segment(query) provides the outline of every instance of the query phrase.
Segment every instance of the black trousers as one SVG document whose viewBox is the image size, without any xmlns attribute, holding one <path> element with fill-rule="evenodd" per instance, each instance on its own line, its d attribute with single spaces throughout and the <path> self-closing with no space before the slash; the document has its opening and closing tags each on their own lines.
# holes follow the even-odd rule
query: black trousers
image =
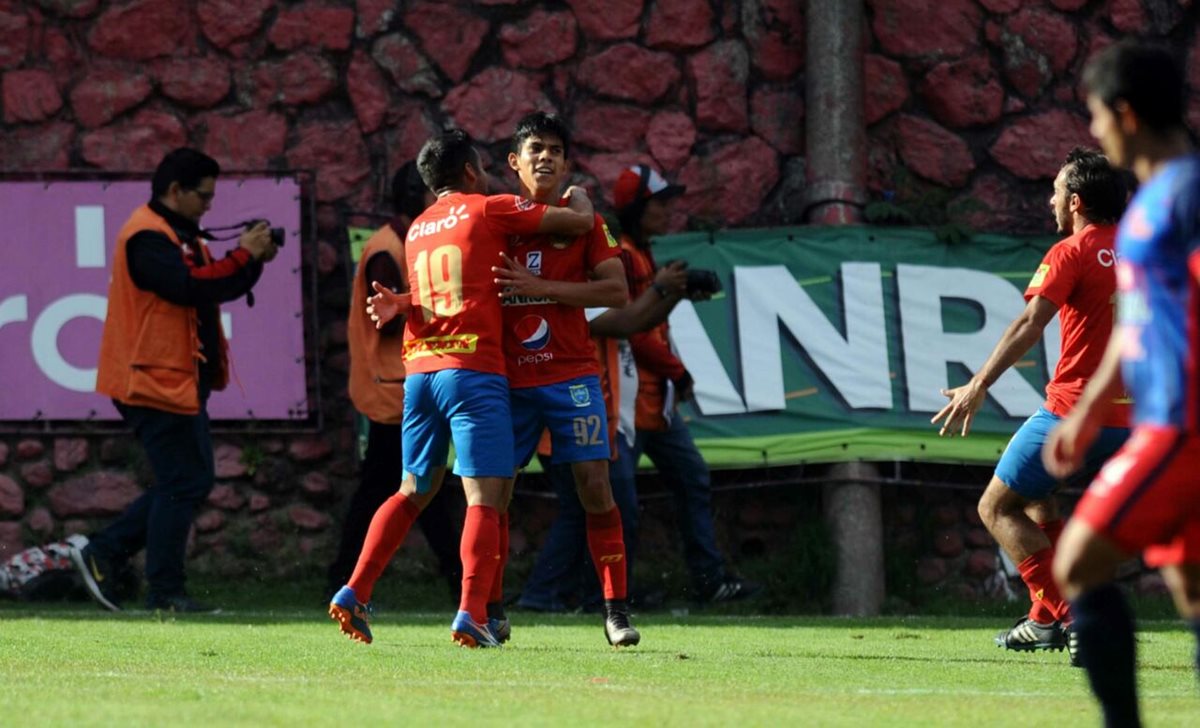
<svg viewBox="0 0 1200 728">
<path fill-rule="evenodd" d="M 207 497 L 215 482 L 214 458 L 208 414 L 203 408 L 198 415 L 182 415 L 151 408 L 114 403 L 125 421 L 132 427 L 146 454 L 154 475 L 154 483 L 113 522 L 90 539 L 90 545 L 102 555 L 119 564 L 145 548 L 146 574 L 150 599 L 184 594 L 185 579 L 184 564 L 188 535 L 198 507 Z"/>
</svg>

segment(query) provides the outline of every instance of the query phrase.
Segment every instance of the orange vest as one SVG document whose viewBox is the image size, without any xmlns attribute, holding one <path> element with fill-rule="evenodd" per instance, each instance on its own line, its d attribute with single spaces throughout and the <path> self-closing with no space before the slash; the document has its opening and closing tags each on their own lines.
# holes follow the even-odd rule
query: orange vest
<svg viewBox="0 0 1200 728">
<path fill-rule="evenodd" d="M 153 231 L 163 234 L 182 250 L 183 245 L 168 222 L 145 205 L 136 209 L 120 230 L 115 249 L 98 364 L 96 391 L 128 405 L 148 407 L 181 414 L 199 414 L 199 361 L 204 359 L 198 333 L 198 314 L 194 307 L 177 305 L 137 286 L 130 275 L 126 253 L 127 242 L 138 232 Z M 212 389 L 216 391 L 224 388 L 228 381 L 227 341 L 220 331 L 219 361 Z M 211 263 L 211 254 L 200 239 L 191 244 L 198 246 L 205 265 Z"/>
<path fill-rule="evenodd" d="M 639 386 L 636 401 L 635 426 L 638 431 L 665 431 L 669 425 L 663 413 L 666 395 L 666 379 L 638 365 Z M 621 239 L 622 248 L 629 254 L 630 270 L 626 272 L 630 285 L 630 300 L 635 300 L 654 283 L 655 271 L 651 258 L 647 252 L 637 247 L 629 237 L 623 235 Z M 668 325 L 665 321 L 652 329 L 647 334 L 662 341 L 664 346 L 669 347 Z"/>
<path fill-rule="evenodd" d="M 356 409 L 372 421 L 387 424 L 398 424 L 402 421 L 405 371 L 403 360 L 403 335 L 388 336 L 381 335 L 366 312 L 366 299 L 375 293 L 366 279 L 367 263 L 375 253 L 386 252 L 394 259 L 400 271 L 402 280 L 407 280 L 404 245 L 390 225 L 385 225 L 374 233 L 367 241 L 354 277 L 347 328 L 350 358 L 349 395 Z"/>
</svg>

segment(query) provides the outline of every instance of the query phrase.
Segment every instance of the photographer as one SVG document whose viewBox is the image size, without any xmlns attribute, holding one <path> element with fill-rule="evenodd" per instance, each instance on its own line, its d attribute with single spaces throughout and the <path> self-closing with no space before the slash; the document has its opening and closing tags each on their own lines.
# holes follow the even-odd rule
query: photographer
<svg viewBox="0 0 1200 728">
<path fill-rule="evenodd" d="M 184 147 L 168 153 L 159 164 L 152 179 L 152 200 L 134 211 L 118 233 L 98 364 L 97 392 L 108 395 L 145 450 L 156 481 L 110 525 L 92 537 L 86 547 L 72 549 L 72 557 L 90 593 L 104 608 L 120 610 L 111 590 L 123 565 L 139 550 L 146 549 L 147 608 L 188 612 L 214 611 L 192 600 L 185 591 L 184 560 L 187 540 L 197 506 L 203 502 L 215 484 L 214 458 L 206 405 L 210 392 L 223 389 L 228 381 L 228 346 L 221 327 L 219 305 L 248 294 L 261 276 L 263 264 L 275 258 L 278 249 L 267 222 L 261 220 L 240 234 L 237 248 L 218 261 L 211 256 L 199 224 L 214 198 L 219 163 L 198 151 Z"/>
<path fill-rule="evenodd" d="M 729 574 L 716 544 L 711 503 L 711 486 L 709 472 L 676 405 L 692 398 L 693 379 L 669 344 L 668 325 L 666 321 L 629 339 L 638 370 L 638 385 L 635 423 L 637 435 L 632 461 L 634 465 L 645 451 L 674 493 L 695 602 L 716 602 L 745 598 L 760 590 L 759 586 Z M 651 238 L 669 232 L 669 203 L 685 191 L 683 186 L 668 183 L 659 173 L 646 165 L 636 165 L 622 172 L 614 185 L 614 203 L 622 231 L 621 243 L 625 256 L 630 296 L 635 299 L 652 287 L 665 298 L 670 294 L 654 282 L 658 268 L 651 250 Z M 714 276 L 705 271 L 688 271 L 688 297 L 720 290 Z"/>
</svg>

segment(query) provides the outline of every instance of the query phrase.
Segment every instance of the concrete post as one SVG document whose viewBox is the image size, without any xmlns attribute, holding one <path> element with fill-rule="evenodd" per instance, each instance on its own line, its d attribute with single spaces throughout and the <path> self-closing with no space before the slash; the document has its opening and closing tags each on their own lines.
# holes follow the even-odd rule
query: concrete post
<svg viewBox="0 0 1200 728">
<path fill-rule="evenodd" d="M 824 226 L 860 223 L 865 202 L 866 148 L 863 69 L 864 21 L 862 0 L 810 0 L 806 3 L 807 43 L 806 60 L 807 222 Z M 862 462 L 836 465 L 830 470 L 833 482 L 824 487 L 825 515 L 837 552 L 837 570 L 833 590 L 833 611 L 837 615 L 866 616 L 879 614 L 884 594 L 884 578 L 880 497 L 875 468 Z"/>
<path fill-rule="evenodd" d="M 862 0 L 809 0 L 806 4 L 806 171 L 807 178 L 806 221 L 816 224 L 853 224 L 859 222 L 865 201 L 866 149 L 863 80 L 864 33 Z"/>
<path fill-rule="evenodd" d="M 825 518 L 833 537 L 836 555 L 836 573 L 832 590 L 832 606 L 835 614 L 843 616 L 874 616 L 879 614 L 885 594 L 883 563 L 882 519 L 879 487 L 873 480 L 879 476 L 874 466 L 864 463 L 852 462 L 833 465 L 828 476 L 832 482 L 824 486 L 823 495 Z"/>
</svg>

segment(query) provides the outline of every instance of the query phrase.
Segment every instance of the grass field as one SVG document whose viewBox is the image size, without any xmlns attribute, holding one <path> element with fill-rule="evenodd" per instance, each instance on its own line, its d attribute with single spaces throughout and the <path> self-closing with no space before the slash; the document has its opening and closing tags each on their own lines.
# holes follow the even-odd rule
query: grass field
<svg viewBox="0 0 1200 728">
<path fill-rule="evenodd" d="M 929 617 L 859 619 L 649 614 L 636 619 L 645 636 L 641 647 L 617 652 L 605 644 L 598 617 L 513 613 L 514 641 L 502 650 L 465 650 L 451 645 L 448 613 L 382 613 L 375 622 L 376 643 L 366 646 L 345 640 L 318 607 L 262 610 L 235 599 L 224 614 L 200 617 L 175 617 L 136 611 L 113 615 L 79 605 L 38 608 L 10 603 L 0 606 L 0 725 L 486 725 L 912 725 L 1099 725 L 1083 672 L 1069 667 L 1064 653 L 1017 654 L 994 648 L 990 639 L 1005 622 L 995 618 Z M 1177 622 L 1148 622 L 1138 636 L 1143 713 L 1148 726 L 1200 725 L 1200 705 L 1192 663 L 1194 640 Z"/>
</svg>

